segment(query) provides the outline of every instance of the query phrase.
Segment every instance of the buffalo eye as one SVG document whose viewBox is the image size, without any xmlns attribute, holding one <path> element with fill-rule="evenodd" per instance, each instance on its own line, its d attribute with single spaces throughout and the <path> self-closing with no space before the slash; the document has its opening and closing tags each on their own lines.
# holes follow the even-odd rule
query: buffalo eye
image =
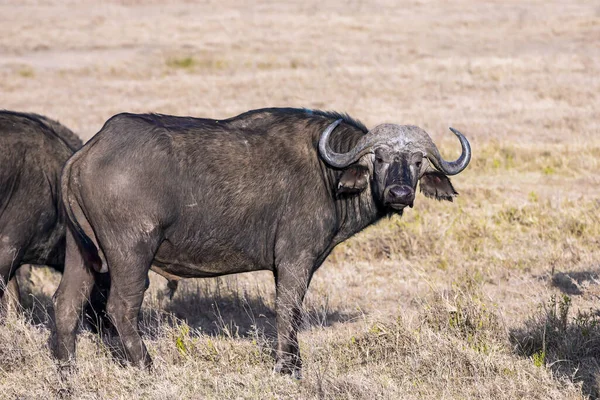
<svg viewBox="0 0 600 400">
<path fill-rule="evenodd" d="M 422 161 L 417 161 L 415 164 L 418 170 L 419 169 L 420 169 L 422 165 Z"/>
<path fill-rule="evenodd" d="M 383 158 L 380 156 L 376 156 L 375 159 L 377 163 L 381 163 L 383 162 Z"/>
</svg>

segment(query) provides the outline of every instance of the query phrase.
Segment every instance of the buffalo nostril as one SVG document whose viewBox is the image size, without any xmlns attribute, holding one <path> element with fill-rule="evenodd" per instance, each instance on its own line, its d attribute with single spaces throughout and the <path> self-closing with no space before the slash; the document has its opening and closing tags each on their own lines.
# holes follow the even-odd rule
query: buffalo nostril
<svg viewBox="0 0 600 400">
<path fill-rule="evenodd" d="M 400 204 L 412 207 L 414 199 L 414 190 L 410 187 L 406 185 L 398 185 L 390 188 L 387 197 L 386 201 L 391 204 Z"/>
<path fill-rule="evenodd" d="M 409 188 L 405 186 L 397 186 L 390 189 L 390 194 L 391 194 L 393 198 L 402 200 L 403 199 L 408 199 L 413 196 L 412 195 L 412 190 Z"/>
</svg>

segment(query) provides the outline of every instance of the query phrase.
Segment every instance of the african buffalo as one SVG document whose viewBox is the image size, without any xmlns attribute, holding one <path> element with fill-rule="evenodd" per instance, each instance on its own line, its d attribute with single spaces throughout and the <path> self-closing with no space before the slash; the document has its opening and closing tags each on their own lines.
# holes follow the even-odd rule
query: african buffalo
<svg viewBox="0 0 600 400">
<path fill-rule="evenodd" d="M 363 124 L 343 114 L 302 109 L 272 109 L 250 111 L 229 119 L 217 120 L 150 114 L 119 114 L 108 120 L 100 131 L 66 163 L 61 180 L 64 204 L 71 222 L 67 237 L 65 272 L 54 298 L 56 317 L 56 356 L 63 362 L 74 356 L 77 318 L 94 282 L 95 272 L 109 271 L 113 280 L 106 308 L 120 335 L 128 360 L 146 366 L 152 362 L 138 331 L 138 315 L 146 287 L 146 278 L 151 264 L 170 274 L 185 277 L 209 277 L 259 270 L 272 270 L 275 276 L 278 341 L 275 371 L 298 374 L 301 368 L 297 332 L 302 313 L 302 303 L 313 274 L 336 245 L 387 215 L 401 214 L 406 206 L 412 207 L 418 181 L 425 196 L 451 201 L 457 194 L 447 176 L 459 173 L 468 165 L 471 155 L 469 143 L 461 133 L 452 129 L 462 145 L 462 155 L 454 162 L 445 161 L 426 132 L 415 126 L 382 124 L 369 131 Z"/>
<path fill-rule="evenodd" d="M 19 290 L 16 279 L 11 279 L 22 264 L 35 264 L 48 265 L 62 272 L 64 263 L 65 227 L 65 218 L 59 192 L 61 171 L 65 162 L 82 144 L 81 140 L 70 130 L 56 121 L 37 114 L 0 111 L 0 298 L 3 298 L 4 287 L 7 282 L 12 296 L 18 299 Z"/>
</svg>

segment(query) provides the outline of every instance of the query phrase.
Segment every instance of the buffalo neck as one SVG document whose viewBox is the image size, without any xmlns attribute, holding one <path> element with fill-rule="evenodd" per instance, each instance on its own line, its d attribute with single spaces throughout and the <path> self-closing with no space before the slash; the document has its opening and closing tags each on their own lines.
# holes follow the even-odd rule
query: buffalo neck
<svg viewBox="0 0 600 400">
<path fill-rule="evenodd" d="M 374 200 L 370 184 L 362 193 L 338 195 L 337 190 L 337 186 L 340 178 L 345 170 L 333 168 L 324 163 L 319 156 L 319 163 L 326 188 L 334 207 L 335 211 L 337 225 L 334 240 L 336 244 L 345 240 L 382 218 L 385 214 L 380 208 Z M 340 126 L 341 129 L 337 130 L 331 135 L 330 146 L 337 152 L 346 152 L 355 146 L 358 141 L 365 133 L 353 128 Z"/>
</svg>

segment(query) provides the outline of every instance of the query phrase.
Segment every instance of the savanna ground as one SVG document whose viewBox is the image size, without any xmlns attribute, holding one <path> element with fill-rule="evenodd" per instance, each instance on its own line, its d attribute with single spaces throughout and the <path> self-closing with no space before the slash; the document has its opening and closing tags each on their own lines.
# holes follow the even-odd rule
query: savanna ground
<svg viewBox="0 0 600 400">
<path fill-rule="evenodd" d="M 300 339 L 305 365 L 303 381 L 273 375 L 274 287 L 272 276 L 267 272 L 183 282 L 172 300 L 164 295 L 166 282 L 155 274 L 144 304 L 142 328 L 155 364 L 151 372 L 115 363 L 105 340 L 87 331 L 80 334 L 77 370 L 61 381 L 48 351 L 51 297 L 61 277 L 39 267 L 23 283 L 24 309 L 0 324 L 0 398 L 340 398 L 497 398 L 578 399 L 600 394 L 600 3 L 596 1 L 459 1 L 365 2 L 358 0 L 327 2 L 253 2 L 249 6 L 227 1 L 180 2 L 138 1 L 5 1 L 0 2 L 0 108 L 42 113 L 59 120 L 88 140 L 110 116 L 121 111 L 166 113 L 221 118 L 264 106 L 293 106 L 346 111 L 371 127 L 382 122 L 412 123 L 428 129 L 446 158 L 456 158 L 459 144 L 446 127 L 457 127 L 471 140 L 474 157 L 468 170 L 452 179 L 461 196 L 453 203 L 440 203 L 418 195 L 415 208 L 372 227 L 337 248 L 316 275 L 305 303 L 307 313 Z"/>
</svg>

